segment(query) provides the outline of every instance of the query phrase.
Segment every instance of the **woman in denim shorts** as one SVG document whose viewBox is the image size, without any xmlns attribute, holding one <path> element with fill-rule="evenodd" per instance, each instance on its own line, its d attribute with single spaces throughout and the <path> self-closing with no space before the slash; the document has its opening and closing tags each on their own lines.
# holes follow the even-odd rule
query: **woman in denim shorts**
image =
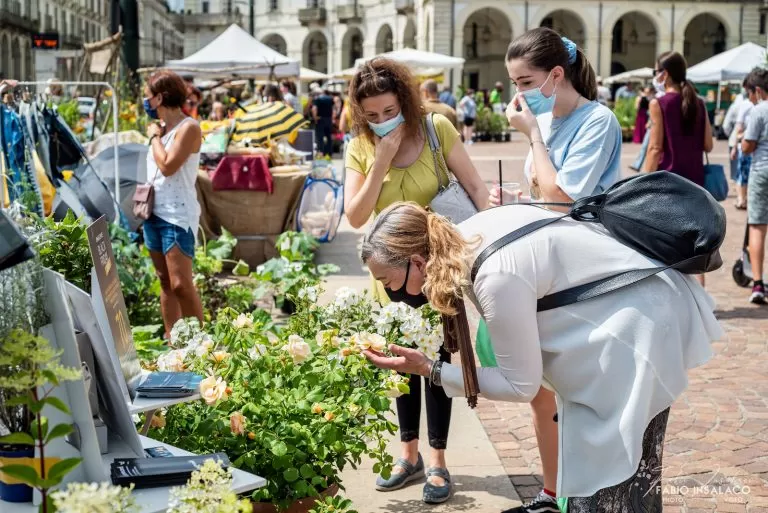
<svg viewBox="0 0 768 513">
<path fill-rule="evenodd" d="M 203 312 L 202 305 L 193 280 L 193 259 L 201 209 L 197 200 L 195 185 L 200 157 L 199 152 L 202 139 L 201 129 L 195 120 L 185 115 L 182 111 L 187 95 L 186 83 L 173 72 L 162 70 L 150 76 L 144 90 L 144 108 L 150 118 L 162 121 L 148 126 L 147 134 L 150 138 L 150 150 L 147 156 L 147 176 L 155 191 L 155 202 L 152 216 L 143 225 L 144 238 L 161 284 L 161 308 L 167 337 L 174 323 L 181 318 L 194 317 L 203 322 Z"/>
</svg>

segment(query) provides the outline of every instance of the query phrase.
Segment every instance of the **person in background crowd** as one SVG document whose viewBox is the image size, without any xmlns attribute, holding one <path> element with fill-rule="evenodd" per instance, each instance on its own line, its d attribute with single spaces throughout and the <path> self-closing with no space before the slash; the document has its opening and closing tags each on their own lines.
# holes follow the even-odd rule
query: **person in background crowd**
<svg viewBox="0 0 768 513">
<path fill-rule="evenodd" d="M 221 121 L 227 119 L 227 114 L 225 106 L 222 102 L 217 101 L 212 104 L 211 116 L 208 118 L 213 121 Z"/>
<path fill-rule="evenodd" d="M 417 86 L 408 66 L 379 56 L 367 62 L 358 69 L 349 86 L 349 93 L 355 136 L 347 147 L 344 199 L 346 216 L 353 227 L 359 228 L 385 208 L 399 201 L 413 201 L 422 206 L 429 205 L 438 193 L 438 183 L 446 184 L 446 178 L 439 179 L 434 156 L 427 141 L 425 117 Z M 411 392 L 396 399 L 401 445 L 401 458 L 396 461 L 390 479 L 377 478 L 376 489 L 382 491 L 396 490 L 425 474 L 424 462 L 418 450 L 422 389 L 425 396 L 430 452 L 428 460 L 427 480 L 423 492 L 423 500 L 428 503 L 440 503 L 450 499 L 451 481 L 445 459 L 452 404 L 442 388 L 413 377 L 409 384 Z M 450 122 L 440 114 L 434 114 L 433 121 L 445 162 L 479 210 L 487 206 L 488 190 L 475 169 L 463 145 L 458 142 L 459 134 Z M 374 298 L 384 302 L 395 301 L 418 307 L 428 303 L 420 288 L 413 288 L 408 280 L 408 272 L 413 279 L 421 270 L 404 262 L 400 281 L 374 282 Z M 442 362 L 450 360 L 450 354 L 442 347 L 439 354 Z"/>
<path fill-rule="evenodd" d="M 155 197 L 152 216 L 143 224 L 144 238 L 161 285 L 161 308 L 167 337 L 172 327 L 180 318 L 194 317 L 203 323 L 203 308 L 193 280 L 193 262 L 196 238 L 201 210 L 197 197 L 195 184 L 200 160 L 199 152 L 202 141 L 202 133 L 198 123 L 181 110 L 188 97 L 186 85 L 179 76 L 169 70 L 161 70 L 150 76 L 144 89 L 143 106 L 148 116 L 163 123 L 152 123 L 148 128 L 150 150 L 147 155 L 147 178 L 154 187 Z"/>
<path fill-rule="evenodd" d="M 699 97 L 693 84 L 686 79 L 687 65 L 684 57 L 676 52 L 665 52 L 660 55 L 656 64 L 654 83 L 657 90 L 663 90 L 664 94 L 650 102 L 651 135 L 643 170 L 647 172 L 664 171 L 673 172 L 690 180 L 700 186 L 704 186 L 704 153 L 711 152 L 714 144 L 711 127 L 704 103 Z M 705 284 L 704 274 L 697 276 L 701 284 Z"/>
<path fill-rule="evenodd" d="M 768 101 L 768 70 L 759 68 L 753 70 L 747 77 L 747 91 L 754 91 L 753 97 L 757 104 L 750 115 L 741 145 L 743 153 L 752 157 L 748 187 L 747 216 L 749 227 L 749 252 L 754 281 L 750 302 L 763 305 L 766 301 L 763 275 L 765 251 L 766 229 L 768 222 Z"/>
<path fill-rule="evenodd" d="M 732 100 L 723 121 L 723 130 L 728 139 L 728 150 L 730 158 L 730 176 L 733 181 L 737 180 L 739 172 L 739 165 L 738 152 L 740 144 L 738 140 L 738 134 L 735 127 L 741 104 L 747 99 L 746 84 L 747 78 L 745 77 L 742 86 L 742 91 L 738 94 L 732 95 Z M 733 149 L 737 149 L 735 158 Z M 743 197 L 746 201 L 746 196 Z"/>
<path fill-rule="evenodd" d="M 331 156 L 333 152 L 333 123 L 334 103 L 329 90 L 325 90 L 312 101 L 312 116 L 315 123 L 315 141 L 319 154 L 324 155 Z"/>
<path fill-rule="evenodd" d="M 612 98 L 611 96 L 611 92 L 609 88 L 603 85 L 602 79 L 599 76 L 597 79 L 597 100 L 600 104 L 604 105 L 608 105 Z"/>
<path fill-rule="evenodd" d="M 342 111 L 339 122 L 339 130 L 344 136 L 344 141 L 348 143 L 351 139 L 352 120 L 351 113 L 351 109 L 349 103 L 349 99 L 345 98 L 343 102 L 343 106 Z"/>
<path fill-rule="evenodd" d="M 502 82 L 496 82 L 494 89 L 490 93 L 489 98 L 489 102 L 490 106 L 494 109 L 494 112 L 503 113 L 503 97 L 504 87 Z"/>
<path fill-rule="evenodd" d="M 281 82 L 280 89 L 283 97 L 283 101 L 295 111 L 295 112 L 300 113 L 302 112 L 301 102 L 297 95 L 297 91 L 295 83 L 291 80 L 286 79 Z"/>
<path fill-rule="evenodd" d="M 422 83 L 420 88 L 421 92 L 423 105 L 426 112 L 434 112 L 443 115 L 452 123 L 454 127 L 458 129 L 458 122 L 456 112 L 455 110 L 446 104 L 441 102 L 438 97 L 438 88 L 436 80 L 429 79 Z"/>
<path fill-rule="evenodd" d="M 646 87 L 636 99 L 635 105 L 637 114 L 636 115 L 635 126 L 633 136 L 633 143 L 640 144 L 644 141 L 649 121 L 648 112 L 650 101 L 653 97 L 651 88 Z"/>
<path fill-rule="evenodd" d="M 618 88 L 615 95 L 615 99 L 628 99 L 635 98 L 637 95 L 635 91 L 635 86 L 631 83 L 627 83 Z"/>
<path fill-rule="evenodd" d="M 506 110 L 510 125 L 527 138 L 531 147 L 524 168 L 534 197 L 545 202 L 570 203 L 579 199 L 604 192 L 619 180 L 622 134 L 617 119 L 610 109 L 598 103 L 595 73 L 583 52 L 571 41 L 548 28 L 537 28 L 523 34 L 510 44 L 505 58 L 510 79 L 519 91 Z M 534 426 L 542 462 L 543 488 L 534 500 L 511 510 L 507 513 L 560 513 L 556 501 L 558 474 L 558 425 L 552 420 L 557 410 L 554 393 L 542 387 L 531 401 Z M 492 187 L 489 203 L 494 206 L 500 204 L 498 188 Z M 515 199 L 507 198 L 505 203 Z"/>
<path fill-rule="evenodd" d="M 449 106 L 454 109 L 456 109 L 457 102 L 451 90 L 450 86 L 446 85 L 441 93 L 440 92 L 439 100 L 443 103 Z"/>
<path fill-rule="evenodd" d="M 181 110 L 188 116 L 194 119 L 198 119 L 198 109 L 202 99 L 202 94 L 200 90 L 190 83 L 188 82 L 186 86 L 187 94 L 186 100 Z"/>
<path fill-rule="evenodd" d="M 656 262 L 625 245 L 591 223 L 565 222 L 529 234 L 526 238 L 504 246 L 481 266 L 473 283 L 470 279 L 472 265 L 481 251 L 510 232 L 557 215 L 542 208 L 509 206 L 483 211 L 457 226 L 415 204 L 399 203 L 380 213 L 362 241 L 361 258 L 378 280 L 415 291 L 423 290 L 431 305 L 443 314 L 455 314 L 454 301 L 469 299 L 487 321 L 499 367 L 475 369 L 480 394 L 490 401 L 531 402 L 543 386 L 556 391 L 561 452 L 558 484 L 569 513 L 662 513 L 664 506 L 662 479 L 664 441 L 670 408 L 687 387 L 689 371 L 713 358 L 712 343 L 724 335 L 714 313 L 714 301 L 692 278 L 674 270 L 596 298 L 538 314 L 537 301 L 543 296 L 619 273 L 657 266 Z M 441 386 L 450 397 L 464 397 L 466 376 L 461 365 L 430 359 L 417 349 L 390 345 L 391 356 L 370 349 L 363 354 L 379 368 L 429 377 L 434 386 Z M 552 502 L 527 509 L 532 512 L 561 512 Z"/>
<path fill-rule="evenodd" d="M 474 144 L 473 138 L 474 128 L 474 124 L 477 114 L 477 104 L 475 100 L 475 91 L 472 89 L 467 89 L 464 96 L 459 103 L 458 107 L 462 115 L 463 135 L 465 144 L 471 145 Z"/>
<path fill-rule="evenodd" d="M 638 172 L 642 169 L 645 159 L 650 141 L 650 129 L 651 125 L 650 116 L 647 115 L 646 129 L 643 137 L 641 146 L 635 161 L 629 167 L 634 171 Z M 654 91 L 652 88 L 646 88 L 646 93 L 650 109 L 650 101 L 661 96 L 663 92 Z"/>
<path fill-rule="evenodd" d="M 757 93 L 753 86 L 751 87 L 746 77 L 743 86 L 747 95 L 747 101 L 740 102 L 735 125 L 733 130 L 729 139 L 729 146 L 733 146 L 730 152 L 730 157 L 731 161 L 736 161 L 736 171 L 734 179 L 737 187 L 737 197 L 735 205 L 736 209 L 747 210 L 747 193 L 749 173 L 753 156 L 744 154 L 741 148 L 741 142 L 748 123 L 749 117 L 754 107 L 758 102 Z"/>
<path fill-rule="evenodd" d="M 267 84 L 265 88 L 263 93 L 264 97 L 264 102 L 283 102 L 283 97 L 281 92 L 278 86 L 274 84 Z"/>
</svg>

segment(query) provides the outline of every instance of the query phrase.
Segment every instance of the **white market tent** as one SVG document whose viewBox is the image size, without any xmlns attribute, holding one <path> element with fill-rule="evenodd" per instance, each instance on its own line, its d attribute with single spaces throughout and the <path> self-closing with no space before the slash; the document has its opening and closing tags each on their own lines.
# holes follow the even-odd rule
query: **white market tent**
<svg viewBox="0 0 768 513">
<path fill-rule="evenodd" d="M 232 24 L 220 35 L 210 43 L 195 53 L 183 59 L 167 61 L 166 65 L 169 69 L 184 70 L 200 70 L 199 74 L 215 74 L 220 73 L 251 77 L 300 77 L 300 63 L 277 52 L 256 39 L 236 24 Z"/>
<path fill-rule="evenodd" d="M 318 82 L 326 80 L 329 76 L 325 74 L 314 70 L 302 67 L 301 66 L 300 71 L 299 79 L 303 82 L 311 82 L 318 81 Z"/>
<path fill-rule="evenodd" d="M 647 67 L 626 71 L 603 79 L 604 84 L 635 82 L 641 82 L 649 80 L 653 78 L 653 68 Z"/>
<path fill-rule="evenodd" d="M 405 64 L 416 70 L 433 68 L 446 69 L 453 69 L 463 67 L 465 59 L 458 57 L 453 57 L 441 54 L 412 49 L 413 48 L 407 48 L 378 55 L 377 57 L 385 57 Z M 355 67 L 373 58 L 359 58 L 355 63 Z"/>
<path fill-rule="evenodd" d="M 766 48 L 751 42 L 749 42 L 716 55 L 702 62 L 691 67 L 687 71 L 687 79 L 695 83 L 717 83 L 729 81 L 741 81 L 754 67 L 766 67 Z"/>
</svg>

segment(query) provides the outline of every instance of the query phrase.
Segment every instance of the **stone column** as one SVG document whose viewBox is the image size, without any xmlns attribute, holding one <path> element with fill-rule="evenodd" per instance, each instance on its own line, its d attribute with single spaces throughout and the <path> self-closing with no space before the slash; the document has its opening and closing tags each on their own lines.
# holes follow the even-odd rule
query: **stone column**
<svg viewBox="0 0 768 513">
<path fill-rule="evenodd" d="M 605 77 L 611 76 L 612 48 L 612 33 L 610 32 L 606 35 L 605 29 L 603 32 L 603 36 L 598 42 L 600 49 L 599 67 L 595 70 L 600 76 Z"/>
</svg>

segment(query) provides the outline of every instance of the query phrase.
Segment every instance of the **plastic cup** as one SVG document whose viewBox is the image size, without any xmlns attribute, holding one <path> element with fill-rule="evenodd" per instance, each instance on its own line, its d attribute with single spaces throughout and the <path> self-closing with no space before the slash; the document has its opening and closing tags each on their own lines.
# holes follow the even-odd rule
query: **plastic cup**
<svg viewBox="0 0 768 513">
<path fill-rule="evenodd" d="M 502 204 L 510 204 L 519 203 L 522 193 L 521 184 L 516 182 L 505 182 L 501 184 L 502 198 Z"/>
</svg>

